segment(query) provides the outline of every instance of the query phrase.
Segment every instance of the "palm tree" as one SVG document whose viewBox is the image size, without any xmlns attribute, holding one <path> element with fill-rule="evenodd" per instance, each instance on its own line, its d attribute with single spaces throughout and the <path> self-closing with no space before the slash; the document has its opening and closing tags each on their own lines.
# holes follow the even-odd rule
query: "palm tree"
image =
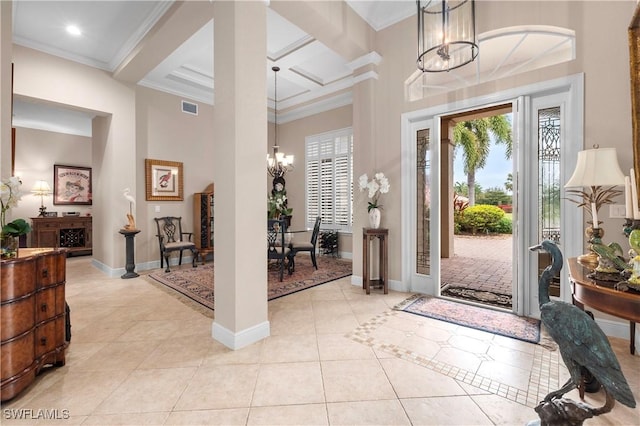
<svg viewBox="0 0 640 426">
<path fill-rule="evenodd" d="M 512 144 L 511 125 L 510 121 L 506 115 L 497 115 L 495 116 L 461 122 L 457 123 L 454 129 L 454 144 L 462 148 L 464 171 L 467 176 L 467 183 L 469 198 L 469 206 L 475 205 L 475 177 L 476 171 L 484 167 L 490 150 L 491 140 L 489 134 L 491 133 L 495 139 L 495 143 L 502 143 L 506 145 L 506 158 L 509 159 L 512 154 Z"/>
</svg>

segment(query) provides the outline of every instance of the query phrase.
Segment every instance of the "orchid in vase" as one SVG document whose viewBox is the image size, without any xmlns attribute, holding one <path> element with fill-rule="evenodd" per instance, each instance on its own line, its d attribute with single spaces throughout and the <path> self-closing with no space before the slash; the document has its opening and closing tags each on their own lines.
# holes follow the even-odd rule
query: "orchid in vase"
<svg viewBox="0 0 640 426">
<path fill-rule="evenodd" d="M 379 209 L 383 206 L 379 202 L 379 198 L 381 194 L 388 193 L 390 188 L 388 178 L 385 177 L 384 173 L 378 172 L 374 176 L 370 181 L 366 173 L 359 177 L 359 185 L 360 191 L 368 190 L 368 197 L 370 201 L 368 201 L 368 213 L 373 209 Z"/>
<path fill-rule="evenodd" d="M 2 257 L 14 257 L 17 249 L 17 237 L 24 235 L 31 231 L 31 226 L 23 219 L 16 219 L 9 223 L 6 223 L 6 215 L 9 210 L 16 206 L 22 195 L 20 188 L 22 182 L 16 177 L 11 177 L 0 182 L 0 238 L 2 242 L 1 253 Z"/>
</svg>

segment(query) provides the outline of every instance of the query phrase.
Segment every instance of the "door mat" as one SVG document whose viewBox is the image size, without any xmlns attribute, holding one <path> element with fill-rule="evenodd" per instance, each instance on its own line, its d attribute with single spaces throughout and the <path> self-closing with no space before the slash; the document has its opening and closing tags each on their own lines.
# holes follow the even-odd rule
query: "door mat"
<svg viewBox="0 0 640 426">
<path fill-rule="evenodd" d="M 458 299 L 467 300 L 511 310 L 512 306 L 512 296 L 509 294 L 504 294 L 469 288 L 453 286 L 445 286 L 441 291 L 441 295 Z"/>
<path fill-rule="evenodd" d="M 429 296 L 415 295 L 395 306 L 394 309 L 418 315 L 452 323 L 471 328 L 532 343 L 540 343 L 540 321 L 536 319 L 518 316 L 511 313 L 478 307 L 466 304 L 453 302 Z"/>
</svg>

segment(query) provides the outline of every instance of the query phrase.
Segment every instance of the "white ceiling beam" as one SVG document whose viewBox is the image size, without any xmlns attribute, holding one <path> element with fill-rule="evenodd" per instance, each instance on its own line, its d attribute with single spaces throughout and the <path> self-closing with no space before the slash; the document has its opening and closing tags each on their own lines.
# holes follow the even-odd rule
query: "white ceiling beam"
<svg viewBox="0 0 640 426">
<path fill-rule="evenodd" d="M 179 1 L 174 3 L 165 14 L 147 34 L 134 50 L 126 57 L 113 73 L 115 79 L 135 84 L 141 80 L 167 57 L 213 18 L 213 3 L 205 1 L 198 2 L 190 1 Z"/>
<path fill-rule="evenodd" d="M 350 61 L 368 53 L 372 50 L 371 42 L 374 38 L 375 34 L 374 30 L 344 1 L 303 1 L 271 0 L 270 8 L 311 36 L 336 52 L 346 60 Z"/>
</svg>

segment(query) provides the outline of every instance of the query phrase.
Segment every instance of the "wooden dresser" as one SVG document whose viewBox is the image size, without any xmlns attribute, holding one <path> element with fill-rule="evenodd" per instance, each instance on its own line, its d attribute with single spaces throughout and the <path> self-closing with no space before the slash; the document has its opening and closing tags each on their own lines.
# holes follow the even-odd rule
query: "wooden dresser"
<svg viewBox="0 0 640 426">
<path fill-rule="evenodd" d="M 66 340 L 65 283 L 67 249 L 43 249 L 23 248 L 19 250 L 17 258 L 0 261 L 0 304 L 1 335 L 0 358 L 1 368 L 0 395 L 2 401 L 9 400 L 30 385 L 44 366 L 49 365 L 62 366 L 65 362 L 65 351 L 69 344 Z"/>
<path fill-rule="evenodd" d="M 92 216 L 67 216 L 65 217 L 41 217 L 31 218 L 33 231 L 31 246 L 40 248 L 51 247 L 57 248 L 62 247 L 69 249 L 69 255 L 75 255 L 92 254 Z"/>
</svg>

